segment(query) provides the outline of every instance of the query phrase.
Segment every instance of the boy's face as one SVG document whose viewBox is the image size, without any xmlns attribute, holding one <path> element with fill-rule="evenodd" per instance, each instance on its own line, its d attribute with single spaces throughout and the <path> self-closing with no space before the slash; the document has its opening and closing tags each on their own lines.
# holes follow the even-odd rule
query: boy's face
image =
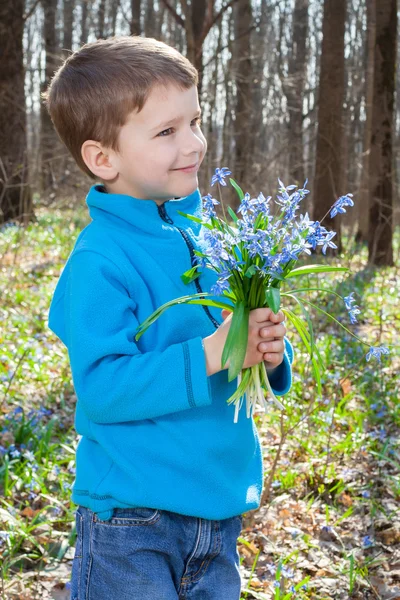
<svg viewBox="0 0 400 600">
<path fill-rule="evenodd" d="M 154 86 L 141 112 L 132 111 L 118 136 L 119 152 L 108 151 L 109 158 L 117 172 L 117 176 L 105 184 L 108 192 L 130 195 L 140 199 L 153 199 L 159 204 L 174 197 L 184 197 L 194 192 L 198 186 L 197 172 L 206 152 L 207 143 L 200 129 L 200 109 L 197 90 L 195 86 L 187 90 L 182 90 L 172 84 L 166 87 Z M 196 165 L 193 169 L 185 171 L 181 168 Z"/>
</svg>

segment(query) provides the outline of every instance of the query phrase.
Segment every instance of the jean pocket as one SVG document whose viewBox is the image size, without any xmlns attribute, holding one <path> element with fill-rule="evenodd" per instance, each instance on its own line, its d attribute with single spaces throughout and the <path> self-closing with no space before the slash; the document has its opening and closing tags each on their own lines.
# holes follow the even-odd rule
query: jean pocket
<svg viewBox="0 0 400 600">
<path fill-rule="evenodd" d="M 76 512 L 76 535 L 75 552 L 72 565 L 71 578 L 71 591 L 70 596 L 71 600 L 78 600 L 81 596 L 80 592 L 81 582 L 81 577 L 83 554 L 83 518 L 78 509 Z"/>
<path fill-rule="evenodd" d="M 155 524 L 161 517 L 161 510 L 147 507 L 135 507 L 133 508 L 114 508 L 112 518 L 106 521 L 100 520 L 96 514 L 94 514 L 94 521 L 99 524 L 109 526 L 137 526 L 141 525 L 143 526 Z"/>
</svg>

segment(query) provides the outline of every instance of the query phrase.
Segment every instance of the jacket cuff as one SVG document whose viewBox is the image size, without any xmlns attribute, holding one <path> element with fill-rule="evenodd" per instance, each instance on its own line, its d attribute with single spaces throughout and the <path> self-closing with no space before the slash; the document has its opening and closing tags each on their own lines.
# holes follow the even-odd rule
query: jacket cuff
<svg viewBox="0 0 400 600">
<path fill-rule="evenodd" d="M 294 354 L 292 346 L 288 339 L 284 336 L 285 347 L 283 359 L 282 363 L 277 367 L 273 374 L 268 378 L 273 391 L 276 396 L 281 396 L 288 393 L 292 385 L 292 371 L 291 366 Z"/>
<path fill-rule="evenodd" d="M 212 395 L 210 378 L 207 374 L 206 358 L 204 348 L 203 338 L 199 336 L 186 341 L 182 343 L 185 363 L 185 374 L 188 403 L 192 408 L 197 407 L 208 406 L 212 404 Z"/>
</svg>

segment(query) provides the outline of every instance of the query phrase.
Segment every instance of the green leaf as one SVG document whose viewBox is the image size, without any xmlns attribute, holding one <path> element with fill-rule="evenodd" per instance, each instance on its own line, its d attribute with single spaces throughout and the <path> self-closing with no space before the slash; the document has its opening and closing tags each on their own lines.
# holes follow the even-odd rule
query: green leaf
<svg viewBox="0 0 400 600">
<path fill-rule="evenodd" d="M 236 191 L 239 197 L 240 201 L 242 201 L 244 197 L 244 194 L 242 190 L 238 184 L 236 183 L 234 179 L 230 178 L 229 177 L 229 181 Z"/>
<path fill-rule="evenodd" d="M 229 359 L 228 376 L 228 382 L 232 381 L 239 374 L 242 369 L 247 350 L 248 334 L 249 309 L 242 300 L 235 305 L 233 311 L 232 320 L 226 341 L 224 347 L 221 360 L 221 369 L 224 369 Z"/>
<path fill-rule="evenodd" d="M 251 265 L 246 271 L 244 275 L 245 276 L 249 278 L 251 278 L 256 272 L 255 265 Z"/>
<path fill-rule="evenodd" d="M 227 208 L 227 209 L 234 222 L 236 223 L 239 219 L 235 213 L 229 205 Z"/>
<path fill-rule="evenodd" d="M 282 307 L 282 312 L 288 317 L 297 330 L 311 358 L 312 366 L 315 377 L 317 384 L 318 393 L 322 396 L 322 390 L 320 372 L 320 366 L 315 358 L 311 349 L 310 342 L 310 336 L 301 320 L 293 312 L 288 309 L 283 309 Z M 319 354 L 317 352 L 317 357 Z"/>
<path fill-rule="evenodd" d="M 309 329 L 310 336 L 311 356 L 312 357 L 314 350 L 316 351 L 321 364 L 323 365 L 322 357 L 320 355 L 317 347 L 315 343 L 314 332 L 312 322 L 309 313 L 301 300 L 296 297 L 293 293 L 287 295 L 294 299 L 299 305 L 307 321 Z M 323 367 L 324 371 L 325 369 L 324 365 Z"/>
<path fill-rule="evenodd" d="M 280 289 L 276 287 L 267 287 L 265 293 L 265 299 L 268 305 L 272 310 L 275 314 L 277 314 L 280 308 Z"/>
<path fill-rule="evenodd" d="M 219 308 L 223 308 L 232 311 L 232 305 L 226 303 L 221 301 L 209 300 L 205 298 L 213 296 L 207 292 L 201 292 L 203 293 L 194 294 L 181 297 L 170 301 L 158 308 L 144 321 L 138 326 L 134 339 L 138 341 L 145 332 L 161 315 L 164 311 L 173 306 L 181 304 L 203 304 Z"/>
<path fill-rule="evenodd" d="M 213 229 L 213 225 L 210 223 L 205 222 L 201 219 L 190 214 L 182 212 L 183 211 L 177 210 L 177 213 L 193 221 L 201 224 L 211 230 Z"/>
<path fill-rule="evenodd" d="M 197 271 L 198 267 L 198 265 L 196 265 L 181 275 L 182 280 L 186 285 L 190 283 L 200 276 L 201 273 Z"/>
<path fill-rule="evenodd" d="M 341 271 L 344 272 L 349 272 L 350 270 L 345 267 L 337 267 L 326 265 L 313 265 L 309 266 L 304 266 L 294 269 L 286 274 L 286 278 L 298 276 L 310 273 L 314 273 L 337 272 Z"/>
</svg>

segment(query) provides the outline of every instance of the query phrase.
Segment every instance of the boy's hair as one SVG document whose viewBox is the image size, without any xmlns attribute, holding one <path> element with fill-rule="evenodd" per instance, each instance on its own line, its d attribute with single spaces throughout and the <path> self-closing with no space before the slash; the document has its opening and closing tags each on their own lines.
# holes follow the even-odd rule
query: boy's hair
<svg viewBox="0 0 400 600">
<path fill-rule="evenodd" d="M 196 68 L 176 49 L 156 39 L 136 36 L 115 36 L 108 39 L 102 39 L 84 45 L 68 57 L 52 78 L 49 86 L 42 96 L 55 128 L 59 136 L 69 150 L 80 168 L 93 179 L 97 179 L 84 162 L 81 155 L 82 144 L 87 140 L 92 139 L 118 152 L 118 135 L 128 116 L 134 110 L 141 111 L 154 85 L 166 85 L 171 83 L 182 89 L 187 89 L 198 84 L 198 73 Z"/>
</svg>

